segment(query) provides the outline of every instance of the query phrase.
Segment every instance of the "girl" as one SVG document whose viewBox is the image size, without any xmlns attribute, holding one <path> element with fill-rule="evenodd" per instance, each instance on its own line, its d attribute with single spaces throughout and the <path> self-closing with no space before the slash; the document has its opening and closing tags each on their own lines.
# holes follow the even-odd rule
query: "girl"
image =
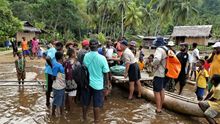
<svg viewBox="0 0 220 124">
<path fill-rule="evenodd" d="M 76 94 L 77 90 L 76 92 L 77 85 L 75 79 L 74 81 L 74 77 L 73 72 L 76 67 L 79 63 L 76 58 L 76 54 L 74 49 L 73 48 L 69 48 L 67 52 L 68 59 L 64 62 L 65 74 L 66 89 L 64 90 L 67 92 L 66 97 L 67 98 L 66 101 L 66 105 L 67 109 L 71 111 L 72 108 L 71 105 L 73 102 L 75 98 Z"/>
</svg>

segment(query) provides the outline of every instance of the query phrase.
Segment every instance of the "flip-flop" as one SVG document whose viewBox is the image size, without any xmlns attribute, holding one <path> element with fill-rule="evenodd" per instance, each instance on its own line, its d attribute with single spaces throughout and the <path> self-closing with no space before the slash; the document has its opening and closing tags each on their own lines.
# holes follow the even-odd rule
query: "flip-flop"
<svg viewBox="0 0 220 124">
<path fill-rule="evenodd" d="M 162 111 L 159 111 L 155 110 L 156 113 L 162 113 Z"/>
</svg>

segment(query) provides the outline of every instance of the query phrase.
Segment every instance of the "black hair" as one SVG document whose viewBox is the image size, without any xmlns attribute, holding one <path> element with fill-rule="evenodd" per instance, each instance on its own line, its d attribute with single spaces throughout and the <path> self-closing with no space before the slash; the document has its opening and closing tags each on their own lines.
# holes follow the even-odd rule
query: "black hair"
<svg viewBox="0 0 220 124">
<path fill-rule="evenodd" d="M 203 63 L 201 64 L 204 65 L 205 64 L 205 60 L 203 59 L 199 59 L 199 62 Z"/>
<path fill-rule="evenodd" d="M 215 73 L 212 77 L 211 81 L 212 81 L 214 85 L 218 85 L 220 82 L 220 75 L 216 74 Z"/>
<path fill-rule="evenodd" d="M 89 44 L 91 51 L 97 51 L 99 44 L 97 40 L 95 39 L 91 39 L 89 43 Z"/>
<path fill-rule="evenodd" d="M 148 56 L 154 58 L 154 56 L 155 55 L 151 54 Z"/>
<path fill-rule="evenodd" d="M 56 47 L 63 48 L 63 43 L 59 42 L 58 41 L 55 45 Z"/>
<path fill-rule="evenodd" d="M 210 56 L 205 56 L 204 58 L 206 61 L 209 57 Z"/>
<path fill-rule="evenodd" d="M 75 54 L 75 50 L 71 48 L 70 47 L 67 51 L 68 58 L 69 57 L 71 57 L 74 52 Z"/>
<path fill-rule="evenodd" d="M 194 43 L 192 44 L 193 48 L 196 48 L 198 44 L 196 43 Z"/>
<path fill-rule="evenodd" d="M 55 53 L 55 57 L 57 61 L 61 60 L 63 57 L 63 53 L 58 51 L 58 52 Z"/>
</svg>

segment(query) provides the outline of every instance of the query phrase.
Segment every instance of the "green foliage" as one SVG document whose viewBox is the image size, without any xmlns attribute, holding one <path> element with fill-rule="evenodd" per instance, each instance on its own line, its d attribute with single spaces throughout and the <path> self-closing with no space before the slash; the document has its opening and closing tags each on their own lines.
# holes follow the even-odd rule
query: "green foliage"
<svg viewBox="0 0 220 124">
<path fill-rule="evenodd" d="M 101 33 L 97 34 L 97 38 L 102 44 L 106 42 L 106 38 L 104 34 L 100 32 Z"/>
</svg>

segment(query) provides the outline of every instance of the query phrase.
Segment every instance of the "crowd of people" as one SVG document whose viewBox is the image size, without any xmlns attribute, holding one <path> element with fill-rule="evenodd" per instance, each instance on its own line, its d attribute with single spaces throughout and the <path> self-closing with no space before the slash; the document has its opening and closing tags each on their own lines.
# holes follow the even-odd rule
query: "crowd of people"
<svg viewBox="0 0 220 124">
<path fill-rule="evenodd" d="M 142 86 L 140 81 L 141 77 L 141 72 L 144 71 L 154 77 L 153 82 L 153 88 L 156 104 L 156 113 L 161 113 L 163 104 L 165 97 L 164 91 L 166 90 L 174 92 L 177 84 L 180 86 L 178 94 L 181 95 L 188 79 L 196 82 L 195 87 L 195 91 L 197 98 L 200 102 L 199 105 L 204 112 L 207 119 L 210 123 L 215 123 L 214 118 L 220 111 L 220 68 L 218 67 L 220 64 L 220 42 L 216 42 L 213 46 L 214 50 L 210 56 L 201 57 L 196 43 L 192 43 L 192 53 L 189 52 L 189 45 L 186 43 L 180 43 L 179 51 L 175 49 L 175 43 L 172 41 L 166 42 L 163 38 L 159 37 L 154 41 L 154 45 L 156 48 L 155 53 L 146 57 L 142 46 L 137 50 L 135 41 L 128 42 L 125 38 L 123 38 L 117 41 L 108 40 L 105 45 L 94 39 L 88 40 L 83 40 L 81 43 L 82 48 L 81 49 L 74 43 L 70 42 L 65 45 L 61 42 L 55 41 L 47 44 L 47 51 L 41 54 L 45 60 L 45 74 L 47 86 L 46 93 L 46 103 L 47 107 L 51 106 L 50 100 L 51 92 L 53 92 L 52 115 L 56 115 L 56 110 L 60 110 L 60 114 L 62 115 L 64 107 L 71 112 L 72 106 L 77 101 L 81 101 L 82 107 L 83 119 L 87 120 L 87 113 L 91 99 L 93 103 L 94 119 L 95 123 L 99 121 L 100 109 L 103 105 L 106 96 L 110 93 L 111 87 L 111 78 L 110 67 L 117 65 L 123 65 L 125 68 L 123 76 L 129 79 L 129 91 L 128 100 L 131 100 L 135 97 L 133 95 L 136 84 L 138 93 L 136 98 L 141 98 L 141 92 Z M 36 57 L 39 49 L 38 40 L 33 37 L 31 48 L 28 47 L 28 43 L 24 37 L 21 44 L 23 52 L 17 51 L 18 58 L 15 62 L 19 84 L 24 83 L 25 75 L 25 56 L 30 55 L 29 51 L 32 50 L 32 57 Z M 170 50 L 178 60 L 180 65 L 178 76 L 177 78 L 171 78 L 165 74 L 169 71 L 166 68 Z M 207 97 L 203 98 L 207 87 L 208 87 L 208 93 Z"/>
</svg>

